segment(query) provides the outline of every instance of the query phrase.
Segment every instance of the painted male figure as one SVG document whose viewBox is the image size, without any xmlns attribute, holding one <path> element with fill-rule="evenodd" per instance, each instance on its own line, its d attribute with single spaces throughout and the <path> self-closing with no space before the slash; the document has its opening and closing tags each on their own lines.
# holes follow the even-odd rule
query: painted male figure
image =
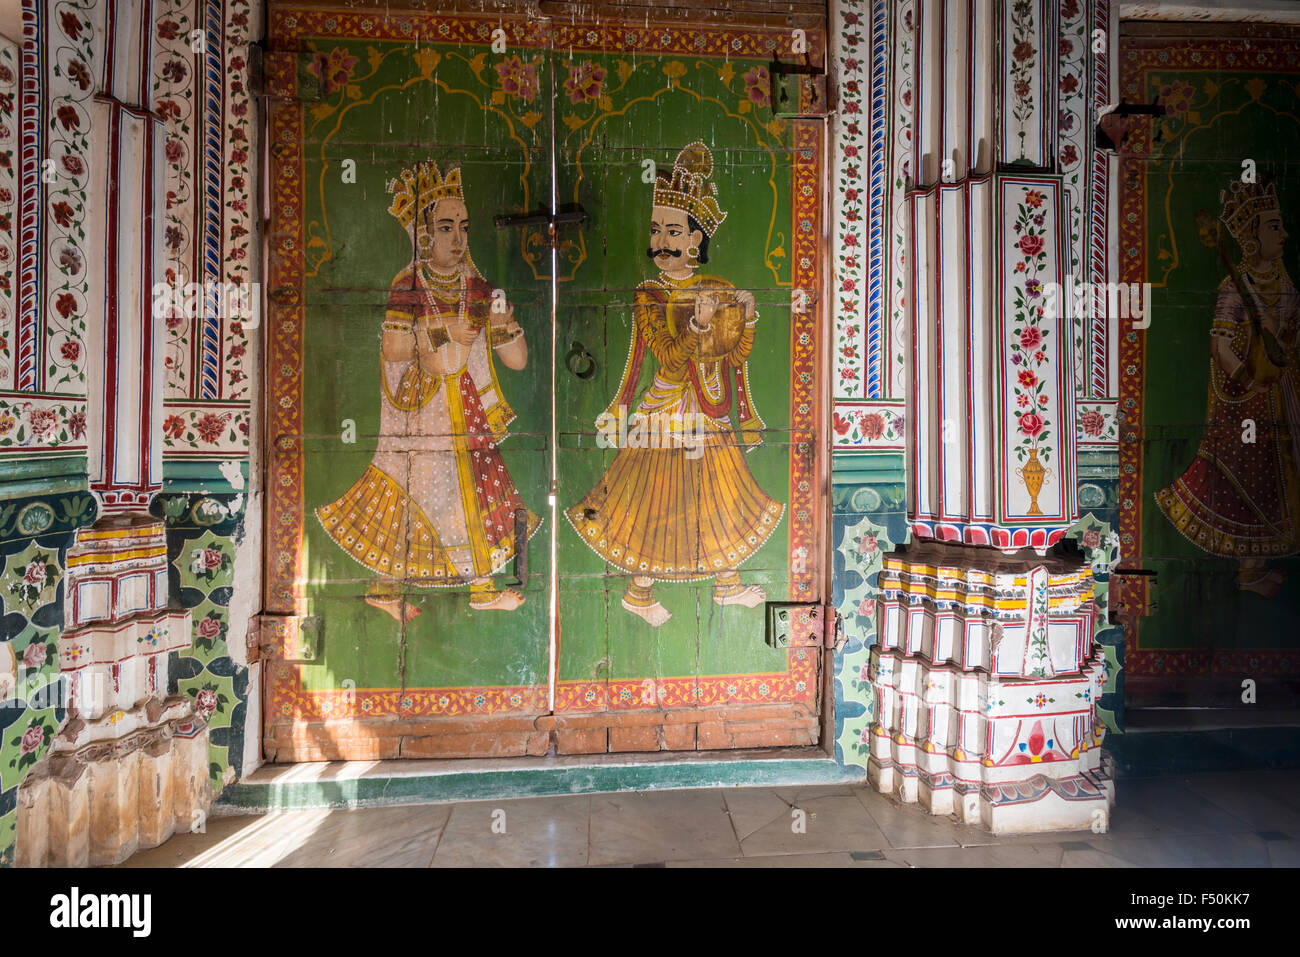
<svg viewBox="0 0 1300 957">
<path fill-rule="evenodd" d="M 669 422 L 704 422 L 702 446 L 622 447 L 598 486 L 565 514 L 581 538 L 607 562 L 632 574 L 621 605 L 653 626 L 663 625 L 672 615 L 653 595 L 654 582 L 714 580 L 714 602 L 755 607 L 767 598 L 761 585 L 742 583 L 736 569 L 759 549 L 778 526 L 784 507 L 759 488 L 744 459 L 743 447 L 759 443 L 763 424 L 753 408 L 746 369 L 758 318 L 753 295 L 718 277 L 701 274 L 698 269 L 707 262 L 709 244 L 726 214 L 719 209 L 708 147 L 697 141 L 680 151 L 671 173 L 658 173 L 654 189 L 648 254 L 660 272 L 636 288 L 631 348 L 622 383 L 606 415 L 657 416 Z M 653 361 L 653 382 L 638 399 L 638 386 L 647 353 Z"/>
</svg>

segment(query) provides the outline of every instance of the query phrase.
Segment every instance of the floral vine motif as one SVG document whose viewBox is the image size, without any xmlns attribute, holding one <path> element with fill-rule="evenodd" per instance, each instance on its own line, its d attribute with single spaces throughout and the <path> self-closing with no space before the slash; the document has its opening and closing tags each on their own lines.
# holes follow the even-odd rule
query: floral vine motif
<svg viewBox="0 0 1300 957">
<path fill-rule="evenodd" d="M 16 746 L 20 749 L 18 755 L 10 761 L 10 766 L 23 771 L 38 760 L 39 756 L 48 745 L 54 733 L 54 727 L 45 723 L 44 717 L 31 720 L 24 732 L 10 741 L 11 746 Z"/>
<path fill-rule="evenodd" d="M 1012 384 L 1019 438 L 1014 450 L 1022 464 L 1032 449 L 1048 461 L 1052 449 L 1044 440 L 1051 424 L 1046 412 L 1051 400 L 1045 391 L 1047 382 L 1042 377 L 1042 367 L 1048 364 L 1048 332 L 1042 328 L 1043 307 L 1041 303 L 1043 283 L 1040 277 L 1047 263 L 1045 193 L 1030 189 L 1018 205 L 1014 230 L 1016 235 L 1015 246 L 1021 257 L 1014 267 L 1015 274 L 1024 274 L 1024 282 L 1015 286 L 1014 324 L 1011 330 L 1011 361 L 1016 371 Z"/>
<path fill-rule="evenodd" d="M 225 641 L 228 630 L 228 625 L 218 610 L 212 610 L 195 624 L 194 646 L 206 652 L 211 652 L 218 641 Z"/>
<path fill-rule="evenodd" d="M 1052 677 L 1048 636 L 1048 587 L 1049 577 L 1045 570 L 1040 569 L 1031 574 L 1031 613 L 1028 625 L 1030 629 L 1026 650 L 1027 657 L 1026 666 L 1023 671 L 1025 677 Z M 1037 706 L 1041 708 L 1044 696 L 1040 694 Z"/>
<path fill-rule="evenodd" d="M 59 575 L 59 568 L 50 561 L 50 555 L 37 552 L 23 571 L 22 578 L 10 584 L 9 592 L 31 610 L 35 607 L 44 591 Z"/>
<path fill-rule="evenodd" d="M 840 69 L 840 119 L 837 134 L 838 155 L 833 166 L 838 199 L 836 205 L 836 266 L 834 275 L 836 396 L 857 397 L 865 394 L 867 358 L 862 322 L 863 298 L 867 293 L 868 202 L 869 158 L 869 136 L 861 121 L 869 112 L 870 64 L 859 48 L 867 39 L 862 13 L 846 8 L 840 11 L 842 22 L 836 53 Z M 760 103 L 767 103 L 769 85 L 767 69 L 757 68 L 744 76 L 748 96 Z M 761 79 L 761 89 L 751 87 Z"/>
<path fill-rule="evenodd" d="M 743 74 L 742 78 L 745 88 L 745 93 L 748 101 L 756 106 L 767 106 L 770 102 L 770 82 L 767 68 L 762 66 L 756 66 Z"/>
<path fill-rule="evenodd" d="M 48 642 L 39 637 L 34 638 L 24 651 L 20 659 L 21 667 L 24 671 L 35 671 L 53 663 L 56 657 L 56 644 Z"/>
<path fill-rule="evenodd" d="M 228 696 L 221 692 L 216 684 L 209 682 L 199 687 L 189 688 L 187 692 L 194 700 L 195 711 L 200 717 L 205 718 L 215 712 L 220 713 L 225 713 L 225 706 L 229 701 Z"/>
<path fill-rule="evenodd" d="M 17 136 L 16 99 L 18 88 L 18 63 L 16 47 L 4 46 L 0 48 L 0 237 L 0 307 L 0 381 L 9 382 L 11 377 L 11 344 L 14 333 L 14 293 L 16 253 L 11 245 L 14 238 L 14 222 L 17 215 L 16 154 Z M 69 247 L 68 251 L 73 255 L 80 255 Z"/>
<path fill-rule="evenodd" d="M 323 96 L 328 96 L 346 87 L 358 62 L 357 58 L 350 55 L 344 48 L 336 47 L 327 53 L 317 52 L 306 70 L 320 80 L 321 92 Z"/>
<path fill-rule="evenodd" d="M 566 93 L 573 104 L 579 104 L 598 100 L 602 94 L 607 73 L 604 67 L 592 61 L 584 61 L 578 64 L 569 66 L 569 75 L 563 84 Z"/>
<path fill-rule="evenodd" d="M 204 548 L 194 549 L 191 554 L 193 560 L 190 566 L 190 571 L 197 577 L 211 583 L 219 572 L 229 571 L 233 563 L 232 557 L 216 545 L 210 545 Z"/>
<path fill-rule="evenodd" d="M 49 91 L 48 156 L 60 158 L 60 164 L 50 168 L 53 178 L 46 188 L 48 233 L 43 241 L 49 258 L 45 284 L 47 327 L 46 361 L 43 369 L 46 391 L 64 392 L 64 386 L 82 383 L 86 379 L 81 347 L 86 331 L 85 309 L 91 296 L 86 269 L 85 249 L 87 213 L 84 157 L 90 154 L 90 102 L 95 92 L 92 76 L 95 72 L 96 32 L 93 4 L 80 0 L 61 5 L 56 30 L 51 18 L 50 45 L 62 67 L 54 70 Z M 62 348 L 69 344 L 79 347 L 74 350 Z"/>
<path fill-rule="evenodd" d="M 837 446 L 856 446 L 882 442 L 895 443 L 904 441 L 905 418 L 903 414 L 889 411 L 846 410 L 832 412 L 832 427 L 835 433 L 834 442 Z"/>
<path fill-rule="evenodd" d="M 1118 435 L 1117 423 L 1113 416 L 1107 416 L 1100 405 L 1095 406 L 1079 405 L 1078 410 L 1078 436 L 1081 441 L 1112 441 L 1117 439 Z"/>
<path fill-rule="evenodd" d="M 252 100 L 247 88 L 247 53 L 249 38 L 249 0 L 231 0 L 228 30 L 226 34 L 228 116 L 226 124 L 226 165 L 229 176 L 225 205 L 227 210 L 223 217 L 225 235 L 222 242 L 224 279 L 228 282 L 246 282 L 250 279 L 251 251 L 250 193 L 252 184 L 249 135 L 252 128 Z M 248 335 L 240 321 L 228 321 L 223 338 L 226 354 L 223 364 L 227 378 L 223 393 L 230 400 L 245 400 L 250 394 L 250 380 L 244 366 Z M 232 437 L 240 448 L 247 447 L 247 422 L 242 422 L 242 436 Z"/>
<path fill-rule="evenodd" d="M 1037 51 L 1032 41 L 1035 31 L 1030 0 L 1015 0 L 1012 9 L 1013 44 L 1010 71 L 1014 97 L 1012 115 L 1019 125 L 1020 159 L 1025 159 L 1026 125 L 1031 118 L 1035 107 L 1031 80 L 1035 68 Z"/>
<path fill-rule="evenodd" d="M 505 94 L 531 104 L 537 96 L 540 89 L 540 83 L 537 73 L 536 61 L 525 63 L 519 56 L 512 56 L 497 64 L 495 68 Z"/>
<path fill-rule="evenodd" d="M 169 283 L 184 283 L 194 279 L 185 270 L 193 238 L 192 232 L 195 215 L 194 168 L 197 160 L 192 145 L 196 137 L 193 103 L 196 77 L 187 64 L 193 58 L 189 47 L 192 22 L 188 12 L 178 0 L 169 0 L 154 27 L 159 50 L 152 85 L 155 113 L 165 120 L 166 197 L 163 245 L 166 251 L 165 279 Z M 168 308 L 165 315 L 167 394 L 186 394 L 190 382 L 189 353 L 189 321 L 175 309 Z"/>
</svg>

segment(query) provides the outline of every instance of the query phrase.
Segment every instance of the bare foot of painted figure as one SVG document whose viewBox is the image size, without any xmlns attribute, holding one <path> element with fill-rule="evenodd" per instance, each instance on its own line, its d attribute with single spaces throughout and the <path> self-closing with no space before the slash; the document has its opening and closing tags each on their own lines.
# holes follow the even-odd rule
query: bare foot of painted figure
<svg viewBox="0 0 1300 957">
<path fill-rule="evenodd" d="M 368 604 L 389 614 L 398 622 L 410 621 L 422 612 L 417 606 L 406 602 L 402 597 L 390 598 L 373 595 L 367 595 L 364 600 Z"/>
<path fill-rule="evenodd" d="M 718 606 L 737 605 L 751 608 L 763 603 L 766 598 L 766 592 L 762 586 L 755 584 L 746 586 L 741 582 L 739 574 L 733 571 L 720 574 L 716 577 L 713 600 Z"/>
<path fill-rule="evenodd" d="M 489 610 L 512 611 L 524 603 L 524 597 L 517 589 L 509 588 L 498 591 L 489 587 L 481 590 L 473 590 L 470 602 L 470 607 L 475 610 Z"/>
<path fill-rule="evenodd" d="M 671 619 L 671 613 L 654 598 L 652 588 L 654 579 L 634 577 L 630 583 L 621 603 L 626 610 L 640 617 L 653 627 L 659 627 Z"/>
</svg>

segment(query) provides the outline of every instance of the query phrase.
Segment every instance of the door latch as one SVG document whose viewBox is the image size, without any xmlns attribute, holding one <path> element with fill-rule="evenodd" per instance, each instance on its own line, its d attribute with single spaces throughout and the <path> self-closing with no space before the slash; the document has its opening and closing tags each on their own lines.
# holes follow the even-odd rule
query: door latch
<svg viewBox="0 0 1300 957">
<path fill-rule="evenodd" d="M 586 223 L 590 217 L 581 205 L 561 208 L 553 215 L 544 209 L 537 212 L 494 216 L 494 223 L 498 229 L 517 227 L 546 226 L 547 244 L 553 248 L 558 245 L 559 228 L 563 226 Z"/>
<path fill-rule="evenodd" d="M 515 575 L 521 587 L 526 585 L 528 573 L 527 560 L 527 544 L 528 538 L 527 525 L 528 511 L 524 508 L 517 508 L 514 513 L 514 537 L 515 559 L 514 563 Z"/>
</svg>

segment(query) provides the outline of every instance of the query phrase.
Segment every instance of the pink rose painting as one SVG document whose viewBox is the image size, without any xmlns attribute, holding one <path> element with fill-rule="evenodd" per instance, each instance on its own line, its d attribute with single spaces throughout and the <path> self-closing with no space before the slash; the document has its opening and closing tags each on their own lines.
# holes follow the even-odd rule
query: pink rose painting
<svg viewBox="0 0 1300 957">
<path fill-rule="evenodd" d="M 1102 435 L 1105 429 L 1105 418 L 1099 410 L 1089 409 L 1083 412 L 1080 418 L 1080 426 L 1085 435 L 1094 437 Z"/>
<path fill-rule="evenodd" d="M 218 705 L 218 699 L 215 691 L 205 688 L 198 691 L 195 697 L 195 706 L 196 710 L 200 716 L 206 717 L 215 711 Z"/>
<path fill-rule="evenodd" d="M 42 587 L 46 584 L 47 578 L 47 572 L 45 563 L 38 559 L 32 561 L 28 566 L 24 574 L 23 581 L 38 588 Z"/>
<path fill-rule="evenodd" d="M 232 560 L 223 550 L 215 546 L 209 546 L 192 550 L 191 557 L 190 571 L 197 577 L 202 578 L 209 582 L 213 580 L 218 572 L 228 570 Z"/>
<path fill-rule="evenodd" d="M 1021 432 L 1030 438 L 1036 438 L 1043 430 L 1045 426 L 1045 421 L 1041 416 L 1034 412 L 1028 412 L 1021 415 L 1018 420 Z"/>
<path fill-rule="evenodd" d="M 58 430 L 59 422 L 57 413 L 51 409 L 44 409 L 39 408 L 28 411 L 28 423 L 33 437 L 43 440 L 49 439 Z"/>
<path fill-rule="evenodd" d="M 1021 237 L 1018 244 L 1020 249 L 1026 256 L 1033 257 L 1039 255 L 1043 250 L 1045 245 L 1042 237 L 1034 235 L 1026 234 Z"/>
<path fill-rule="evenodd" d="M 45 735 L 45 730 L 43 726 L 38 724 L 31 724 L 23 734 L 20 741 L 20 756 L 34 753 L 44 743 Z"/>
<path fill-rule="evenodd" d="M 34 641 L 25 648 L 22 658 L 23 667 L 27 669 L 35 669 L 44 665 L 47 658 L 47 647 L 46 643 L 38 641 Z"/>
</svg>

